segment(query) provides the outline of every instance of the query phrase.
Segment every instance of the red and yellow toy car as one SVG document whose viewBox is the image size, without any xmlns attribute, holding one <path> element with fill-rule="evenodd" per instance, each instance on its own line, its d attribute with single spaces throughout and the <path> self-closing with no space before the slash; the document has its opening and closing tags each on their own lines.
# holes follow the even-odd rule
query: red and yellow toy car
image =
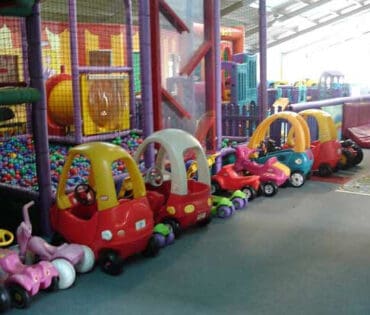
<svg viewBox="0 0 370 315">
<path fill-rule="evenodd" d="M 69 242 L 86 245 L 91 248 L 103 271 L 112 274 L 118 274 L 122 271 L 124 258 L 142 252 L 148 256 L 157 254 L 160 246 L 153 232 L 154 224 L 153 212 L 147 198 L 145 186 L 143 179 L 137 165 L 129 153 L 120 147 L 109 143 L 99 142 L 92 142 L 79 145 L 70 149 L 60 178 L 56 196 L 56 202 L 51 209 L 51 221 L 53 229 Z M 132 193 L 129 197 L 120 199 L 116 191 L 113 170 L 115 166 L 124 164 L 130 177 Z M 67 191 L 66 185 L 74 159 L 85 159 L 88 166 L 85 176 L 81 178 L 81 182 L 77 184 L 72 192 Z"/>
<path fill-rule="evenodd" d="M 314 159 L 312 170 L 315 173 L 321 176 L 330 176 L 337 168 L 339 164 L 342 152 L 341 145 L 337 137 L 337 131 L 333 120 L 330 114 L 322 110 L 316 109 L 310 109 L 299 112 L 300 115 L 307 120 L 310 117 L 315 119 L 317 125 L 318 133 L 317 139 L 311 142 L 310 147 L 312 151 Z M 291 137 L 288 133 L 288 139 Z"/>
</svg>

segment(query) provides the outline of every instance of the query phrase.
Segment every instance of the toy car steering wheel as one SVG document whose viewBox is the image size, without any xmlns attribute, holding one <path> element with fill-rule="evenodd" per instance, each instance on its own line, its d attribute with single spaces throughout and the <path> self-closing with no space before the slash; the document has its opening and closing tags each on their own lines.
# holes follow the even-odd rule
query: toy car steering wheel
<svg viewBox="0 0 370 315">
<path fill-rule="evenodd" d="M 96 194 L 92 187 L 86 183 L 82 183 L 82 184 L 77 185 L 74 190 L 74 196 L 77 201 L 83 205 L 87 205 L 86 206 L 94 204 L 96 199 Z"/>
<path fill-rule="evenodd" d="M 157 187 L 161 186 L 163 182 L 163 175 L 161 171 L 158 167 L 154 166 L 150 168 L 149 168 L 146 174 L 146 181 L 150 183 L 152 186 Z"/>
<path fill-rule="evenodd" d="M 9 231 L 4 229 L 0 229 L 0 246 L 6 246 L 10 245 L 13 241 L 14 239 L 14 235 L 13 233 Z"/>
</svg>

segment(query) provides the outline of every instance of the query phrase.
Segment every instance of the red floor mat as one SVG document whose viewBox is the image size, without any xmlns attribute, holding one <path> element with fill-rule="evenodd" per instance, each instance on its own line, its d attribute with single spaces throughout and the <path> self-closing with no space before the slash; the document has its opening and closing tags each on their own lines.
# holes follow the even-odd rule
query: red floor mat
<svg viewBox="0 0 370 315">
<path fill-rule="evenodd" d="M 333 175 L 326 177 L 317 176 L 313 175 L 309 178 L 311 179 L 309 180 L 316 181 L 331 183 L 340 184 L 344 184 L 348 182 L 352 179 L 352 176 L 344 175 L 337 175 L 333 174 Z"/>
</svg>

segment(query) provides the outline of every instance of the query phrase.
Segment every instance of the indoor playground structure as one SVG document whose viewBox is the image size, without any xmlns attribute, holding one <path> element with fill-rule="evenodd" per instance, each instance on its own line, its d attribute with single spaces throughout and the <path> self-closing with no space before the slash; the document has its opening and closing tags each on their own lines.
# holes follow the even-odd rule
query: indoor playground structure
<svg viewBox="0 0 370 315">
<path fill-rule="evenodd" d="M 223 121 L 222 125 L 223 135 L 228 136 L 249 136 L 254 130 L 259 119 L 258 112 L 257 63 L 257 55 L 244 52 L 244 27 L 227 28 L 221 28 L 221 85 L 222 107 L 222 113 Z"/>
<path fill-rule="evenodd" d="M 169 5 L 164 1 L 155 1 L 155 5 L 148 6 L 145 2 L 137 1 L 137 23 L 133 25 L 133 10 L 131 0 L 113 1 L 108 7 L 101 0 L 93 7 L 82 1 L 71 0 L 61 3 L 50 0 L 45 2 L 31 1 L 9 1 L 1 5 L 3 15 L 0 19 L 3 27 L 1 35 L 5 38 L 1 47 L 1 107 L 2 156 L 1 167 L 1 188 L 14 194 L 32 197 L 42 211 L 40 215 L 44 232 L 49 232 L 48 213 L 64 163 L 66 155 L 71 145 L 98 140 L 109 140 L 131 151 L 135 150 L 142 138 L 165 127 L 177 126 L 198 135 L 209 151 L 215 152 L 221 141 L 220 109 L 216 101 L 220 96 L 220 69 L 216 70 L 220 57 L 218 40 L 219 20 L 216 16 L 219 12 L 218 1 L 206 0 L 191 10 L 202 12 L 201 20 L 189 11 L 176 4 Z M 140 72 L 141 82 L 140 95 L 135 95 L 133 72 L 133 51 L 140 54 L 140 68 L 151 70 Z M 196 75 L 204 82 L 194 87 L 176 83 L 175 92 L 167 90 L 167 83 L 180 76 L 192 82 Z M 168 67 L 168 45 L 172 46 L 173 66 Z M 74 167 L 76 173 L 83 172 L 87 165 L 77 162 Z M 157 29 L 156 38 L 149 38 L 150 29 Z M 144 158 L 150 163 L 152 152 Z M 191 98 L 192 102 L 182 99 L 184 95 Z M 195 101 L 202 98 L 201 107 Z M 14 126 L 22 126 L 14 133 Z M 163 28 L 163 23 L 168 23 L 169 27 Z M 22 112 L 22 121 L 17 115 Z"/>
<path fill-rule="evenodd" d="M 97 1 L 95 7 L 89 7 L 86 1 L 70 0 L 62 3 L 51 0 L 41 2 L 23 0 L 0 3 L 2 44 L 0 48 L 0 134 L 1 138 L 0 189 L 37 200 L 44 232 L 49 230 L 48 214 L 68 151 L 72 145 L 95 141 L 111 141 L 133 153 L 143 140 L 154 132 L 167 128 L 177 128 L 187 131 L 198 139 L 207 153 L 213 154 L 220 150 L 223 136 L 232 137 L 237 136 L 239 141 L 246 141 L 271 111 L 264 99 L 263 84 L 258 84 L 256 55 L 243 52 L 244 31 L 243 27 L 225 27 L 220 24 L 220 1 L 204 0 L 195 5 L 157 0 L 150 2 L 138 1 L 136 9 L 129 0 L 113 0 L 108 7 L 104 1 Z M 347 137 L 350 130 L 352 138 L 357 130 L 358 141 L 365 127 L 365 137 L 360 138 L 366 145 L 366 111 L 369 99 L 343 98 L 291 104 L 287 108 L 296 111 L 311 107 L 322 108 L 327 111 L 333 106 L 336 126 Z M 73 166 L 77 179 L 89 167 L 82 159 Z M 147 168 L 152 164 L 155 150 L 150 148 L 144 157 Z M 271 138 L 280 138 L 281 128 L 270 128 Z M 139 58 L 141 70 L 139 81 L 134 74 Z M 266 72 L 263 66 L 260 70 L 261 77 Z M 261 51 L 265 48 L 265 43 L 261 42 Z M 140 88 L 135 87 L 135 82 L 140 82 Z"/>
<path fill-rule="evenodd" d="M 42 12 L 42 33 L 46 48 L 44 48 L 44 58 L 48 58 L 48 66 L 51 72 L 46 79 L 46 96 L 49 139 L 72 143 L 78 143 L 100 139 L 112 138 L 112 133 L 119 137 L 134 127 L 130 121 L 130 115 L 134 115 L 135 111 L 134 79 L 132 54 L 133 44 L 132 10 L 130 1 L 115 1 L 111 8 L 117 13 L 109 19 L 105 19 L 104 23 L 96 21 L 95 17 L 89 17 L 83 13 L 84 8 L 75 0 L 67 3 L 57 5 L 59 10 L 64 12 L 64 19 L 55 21 L 52 11 L 47 7 Z M 98 14 L 107 14 L 107 8 L 101 7 L 103 11 Z M 110 31 L 106 32 L 108 26 Z"/>
</svg>

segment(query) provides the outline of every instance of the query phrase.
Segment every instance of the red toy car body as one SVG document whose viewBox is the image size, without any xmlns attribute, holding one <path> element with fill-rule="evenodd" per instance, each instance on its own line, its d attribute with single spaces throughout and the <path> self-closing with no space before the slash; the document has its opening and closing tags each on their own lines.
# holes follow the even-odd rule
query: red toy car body
<svg viewBox="0 0 370 315">
<path fill-rule="evenodd" d="M 155 223 L 163 222 L 167 219 L 173 217 L 178 221 L 182 229 L 186 229 L 198 222 L 208 218 L 210 205 L 209 206 L 210 187 L 204 184 L 197 182 L 194 180 L 188 180 L 189 193 L 184 196 L 169 193 L 171 184 L 170 181 L 164 181 L 161 187 L 152 187 L 147 184 L 147 197 L 154 213 Z M 167 201 L 165 196 L 168 196 Z"/>
<path fill-rule="evenodd" d="M 58 187 L 56 203 L 51 209 L 51 221 L 53 229 L 69 242 L 87 245 L 93 250 L 95 257 L 99 262 L 102 270 L 110 274 L 117 274 L 121 272 L 123 267 L 123 258 L 142 252 L 149 256 L 154 256 L 158 251 L 160 247 L 153 234 L 154 222 L 153 213 L 146 196 L 145 185 L 139 169 L 129 153 L 119 146 L 102 142 L 92 142 L 76 146 L 69 151 Z M 74 158 L 80 159 L 84 156 L 90 163 L 90 171 L 87 179 L 89 183 L 76 185 L 74 193 L 66 191 L 66 181 Z M 132 196 L 120 199 L 116 192 L 112 169 L 117 160 L 123 162 L 130 176 L 132 188 Z"/>
<path fill-rule="evenodd" d="M 154 214 L 155 223 L 166 223 L 171 225 L 176 237 L 180 235 L 181 231 L 195 225 L 205 225 L 209 223 L 211 219 L 212 196 L 210 190 L 210 177 L 207 159 L 203 150 L 198 140 L 185 131 L 178 129 L 168 128 L 154 133 L 146 138 L 138 148 L 134 157 L 138 164 L 142 156 L 148 146 L 154 143 L 159 147 L 156 158 L 155 165 L 146 171 L 146 185 L 147 195 Z M 198 168 L 198 175 L 196 180 L 187 178 L 186 170 L 184 160 L 184 154 L 190 151 L 195 154 Z"/>
<path fill-rule="evenodd" d="M 311 142 L 311 148 L 314 158 L 314 162 L 312 168 L 313 171 L 317 171 L 320 176 L 329 176 L 332 172 L 332 171 L 337 169 L 340 159 L 342 152 L 341 144 L 338 140 L 334 140 L 325 142 L 321 142 L 318 140 Z"/>
<path fill-rule="evenodd" d="M 211 177 L 211 185 L 212 193 L 216 194 L 220 191 L 225 190 L 241 190 L 246 194 L 249 201 L 255 198 L 260 189 L 260 177 L 256 175 L 244 176 L 238 174 L 234 168 L 234 164 L 229 164 L 222 167 L 219 172 Z"/>
<path fill-rule="evenodd" d="M 319 109 L 308 109 L 298 112 L 300 116 L 307 120 L 310 118 L 315 120 L 317 127 L 317 138 L 310 143 L 310 147 L 314 158 L 312 169 L 313 172 L 321 176 L 330 176 L 340 165 L 340 161 L 342 153 L 341 145 L 338 139 L 336 126 L 333 119 L 329 113 Z M 288 135 L 288 141 L 291 141 L 292 136 L 290 132 Z"/>
</svg>

